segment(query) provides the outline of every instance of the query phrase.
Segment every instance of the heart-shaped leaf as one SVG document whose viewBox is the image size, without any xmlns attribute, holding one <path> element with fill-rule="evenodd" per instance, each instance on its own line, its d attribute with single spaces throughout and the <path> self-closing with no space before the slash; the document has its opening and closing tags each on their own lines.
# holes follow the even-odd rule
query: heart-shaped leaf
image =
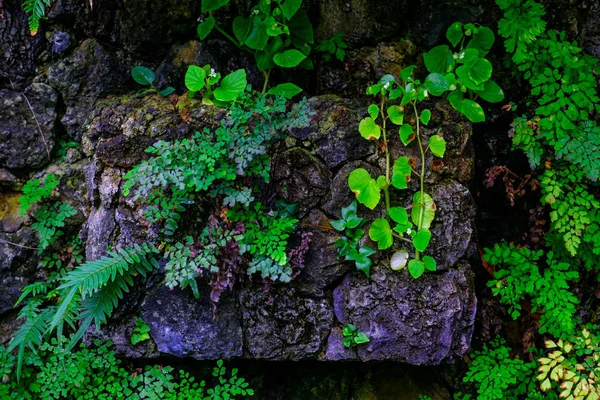
<svg viewBox="0 0 600 400">
<path fill-rule="evenodd" d="M 393 124 L 398 125 L 402 125 L 403 123 L 404 114 L 399 106 L 392 106 L 387 109 L 387 113 L 390 120 Z"/>
<path fill-rule="evenodd" d="M 364 332 L 359 332 L 355 338 L 354 337 L 354 342 L 357 344 L 361 344 L 365 343 L 370 342 L 370 340 L 366 335 Z"/>
<path fill-rule="evenodd" d="M 227 4 L 231 0 L 202 0 L 201 4 L 202 12 L 203 13 L 207 13 L 207 12 L 216 10 L 222 7 Z"/>
<path fill-rule="evenodd" d="M 447 45 L 442 45 L 435 47 L 428 52 L 423 54 L 423 58 L 427 69 L 430 73 L 440 73 L 444 74 L 452 71 L 455 65 L 455 61 L 453 57 L 453 53 Z"/>
<path fill-rule="evenodd" d="M 491 103 L 496 103 L 501 101 L 504 99 L 504 95 L 503 91 L 495 81 L 489 80 L 485 82 L 483 90 L 475 91 L 475 93 L 485 100 Z"/>
<path fill-rule="evenodd" d="M 350 188 L 354 193 L 358 201 L 370 209 L 374 209 L 380 201 L 381 195 L 381 190 L 375 181 L 365 169 L 360 168 L 351 172 L 348 179 L 348 183 Z"/>
<path fill-rule="evenodd" d="M 413 244 L 415 248 L 416 249 L 421 252 L 425 251 L 431 239 L 431 232 L 427 229 L 422 229 L 417 232 L 413 238 Z"/>
<path fill-rule="evenodd" d="M 282 4 L 281 5 L 281 9 L 285 18 L 288 20 L 291 19 L 300 8 L 302 3 L 302 0 L 287 0 Z"/>
<path fill-rule="evenodd" d="M 408 146 L 415 138 L 413 127 L 409 124 L 406 124 L 402 125 L 399 131 L 400 138 L 402 142 L 405 146 Z"/>
<path fill-rule="evenodd" d="M 438 157 L 443 158 L 446 150 L 446 142 L 441 136 L 437 135 L 434 135 L 430 137 L 429 142 L 429 147 L 431 151 L 434 155 Z"/>
<path fill-rule="evenodd" d="M 151 85 L 155 79 L 155 75 L 153 71 L 148 68 L 141 66 L 137 66 L 132 69 L 131 74 L 133 78 L 138 84 L 145 85 Z"/>
<path fill-rule="evenodd" d="M 267 30 L 268 26 L 264 22 L 263 20 L 255 16 L 250 19 L 250 29 L 248 34 L 244 42 L 245 45 L 254 50 L 264 50 L 266 46 L 269 39 L 269 35 L 267 34 Z"/>
<path fill-rule="evenodd" d="M 461 66 L 456 69 L 456 74 L 460 82 L 468 88 L 475 91 L 484 89 L 484 83 L 479 84 L 475 83 L 471 78 L 470 73 L 469 75 L 470 68 L 466 66 Z"/>
<path fill-rule="evenodd" d="M 204 40 L 210 33 L 214 27 L 215 25 L 215 21 L 214 17 L 210 16 L 211 17 L 206 18 L 203 22 L 198 25 L 197 30 L 198 35 L 200 39 L 200 40 Z"/>
<path fill-rule="evenodd" d="M 431 111 L 427 109 L 426 109 L 422 111 L 420 119 L 421 119 L 421 121 L 424 125 L 428 125 L 429 122 L 431 118 Z"/>
<path fill-rule="evenodd" d="M 252 22 L 247 18 L 242 17 L 238 15 L 234 20 L 232 26 L 233 32 L 240 45 L 244 44 L 252 26 Z"/>
<path fill-rule="evenodd" d="M 380 138 L 381 132 L 379 125 L 377 125 L 373 118 L 369 117 L 363 119 L 359 124 L 359 131 L 362 137 L 368 140 L 377 140 Z"/>
<path fill-rule="evenodd" d="M 408 213 L 406 209 L 402 207 L 392 207 L 389 212 L 390 216 L 391 219 L 395 222 L 399 224 L 408 224 L 409 220 Z"/>
<path fill-rule="evenodd" d="M 479 58 L 475 64 L 468 69 L 469 76 L 473 82 L 477 85 L 481 84 L 485 82 L 491 78 L 492 74 L 492 64 L 487 60 L 483 58 Z"/>
<path fill-rule="evenodd" d="M 371 117 L 373 120 L 377 119 L 377 118 L 379 114 L 379 108 L 377 105 L 373 104 L 371 104 L 368 108 L 368 112 Z"/>
<path fill-rule="evenodd" d="M 417 279 L 421 276 L 422 276 L 425 270 L 425 266 L 423 262 L 422 261 L 413 259 L 409 261 L 408 265 L 408 269 L 410 273 L 413 278 Z"/>
<path fill-rule="evenodd" d="M 401 79 L 408 82 L 410 79 L 416 67 L 413 65 L 409 65 L 411 66 L 406 67 L 401 70 L 399 75 Z"/>
<path fill-rule="evenodd" d="M 462 24 L 458 22 L 454 22 L 448 29 L 446 33 L 446 37 L 450 43 L 454 46 L 455 46 L 460 42 L 463 37 L 463 31 Z"/>
<path fill-rule="evenodd" d="M 288 22 L 288 27 L 290 31 L 290 38 L 293 45 L 297 48 L 301 48 L 308 44 L 314 44 L 314 33 L 312 25 L 305 11 L 300 8 Z"/>
<path fill-rule="evenodd" d="M 224 77 L 221 82 L 219 87 L 214 91 L 214 96 L 216 100 L 227 102 L 231 101 L 237 98 L 245 89 L 247 84 L 246 73 L 245 69 L 239 69 Z"/>
<path fill-rule="evenodd" d="M 405 250 L 401 250 L 394 253 L 391 258 L 390 265 L 393 271 L 398 271 L 402 269 L 406 266 L 406 265 L 408 261 L 409 255 L 407 251 Z"/>
<path fill-rule="evenodd" d="M 483 110 L 479 104 L 471 100 L 463 98 L 462 92 L 458 90 L 451 92 L 448 96 L 448 100 L 453 107 L 464 115 L 472 122 L 485 122 L 485 114 Z"/>
<path fill-rule="evenodd" d="M 439 96 L 443 95 L 445 91 L 449 90 L 449 84 L 445 76 L 439 73 L 431 73 L 426 77 L 425 81 L 424 86 L 431 94 L 435 96 Z"/>
<path fill-rule="evenodd" d="M 409 157 L 404 156 L 398 158 L 393 165 L 392 184 L 395 188 L 400 189 L 405 189 L 408 187 L 407 183 L 410 179 L 410 176 L 412 172 L 412 169 L 409 162 Z"/>
<path fill-rule="evenodd" d="M 303 53 L 295 49 L 291 49 L 274 55 L 273 60 L 275 64 L 281 67 L 288 68 L 292 68 L 297 66 L 307 57 Z"/>
<path fill-rule="evenodd" d="M 369 232 L 369 237 L 374 241 L 378 243 L 378 248 L 381 250 L 387 249 L 392 246 L 393 242 L 393 237 L 391 228 L 388 221 L 382 218 L 377 218 L 371 225 Z"/>
<path fill-rule="evenodd" d="M 426 270 L 431 271 L 436 271 L 437 269 L 436 262 L 434 258 L 430 256 L 424 256 L 422 259 Z"/>
<path fill-rule="evenodd" d="M 186 73 L 185 78 L 185 84 L 188 90 L 192 92 L 196 92 L 202 90 L 205 86 L 205 82 L 206 74 L 204 69 L 194 65 L 190 65 Z"/>
<path fill-rule="evenodd" d="M 302 92 L 302 89 L 296 85 L 292 83 L 284 83 L 276 86 L 272 88 L 268 91 L 268 94 L 278 95 L 283 95 L 285 98 L 290 99 L 301 92 Z"/>
<path fill-rule="evenodd" d="M 433 200 L 429 194 L 423 192 L 423 201 L 421 201 L 421 192 L 419 191 L 414 194 L 413 199 L 413 206 L 411 210 L 411 217 L 412 221 L 415 225 L 421 229 L 429 229 L 432 221 L 434 220 L 435 214 L 435 204 Z M 422 219 L 420 225 L 419 223 L 420 219 Z"/>
<path fill-rule="evenodd" d="M 485 27 L 479 27 L 477 33 L 474 33 L 472 38 L 467 45 L 467 48 L 475 48 L 480 50 L 480 56 L 483 57 L 490 50 L 494 43 L 495 39 L 493 31 L 489 28 Z"/>
</svg>

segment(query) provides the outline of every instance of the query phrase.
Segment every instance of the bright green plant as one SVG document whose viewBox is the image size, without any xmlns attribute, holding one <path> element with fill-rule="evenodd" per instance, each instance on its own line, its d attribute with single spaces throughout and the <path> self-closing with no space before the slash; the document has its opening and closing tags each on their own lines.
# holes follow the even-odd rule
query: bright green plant
<svg viewBox="0 0 600 400">
<path fill-rule="evenodd" d="M 54 174 L 48 174 L 44 179 L 43 184 L 40 180 L 36 179 L 29 180 L 22 188 L 22 196 L 19 197 L 20 207 L 20 215 L 24 216 L 26 212 L 30 209 L 31 205 L 46 199 L 50 198 L 53 191 L 58 185 L 60 181 Z"/>
<path fill-rule="evenodd" d="M 149 89 L 142 89 L 139 93 L 143 93 L 149 91 L 158 92 L 160 96 L 165 97 L 173 93 L 176 90 L 170 86 L 160 91 L 155 87 L 153 83 L 156 78 L 155 73 L 150 69 L 146 67 L 142 66 L 137 66 L 132 69 L 131 74 L 133 79 L 139 84 L 143 86 L 149 86 Z"/>
<path fill-rule="evenodd" d="M 491 62 L 485 58 L 495 41 L 494 33 L 489 28 L 472 24 L 463 24 L 455 21 L 447 30 L 446 35 L 454 50 L 447 45 L 442 45 L 435 47 L 423 55 L 425 65 L 430 74 L 425 80 L 424 85 L 432 95 L 441 96 L 448 89 L 447 99 L 452 107 L 464 115 L 472 122 L 485 122 L 485 113 L 480 104 L 476 101 L 478 97 L 493 104 L 501 101 L 505 98 L 502 89 L 491 79 L 493 70 Z"/>
<path fill-rule="evenodd" d="M 45 15 L 46 7 L 50 5 L 50 0 L 23 0 L 22 6 L 24 11 L 28 14 L 29 27 L 31 35 L 34 36 L 36 35 L 39 29 L 39 23 L 42 17 Z"/>
<path fill-rule="evenodd" d="M 370 341 L 368 337 L 362 332 L 359 332 L 357 327 L 352 324 L 348 324 L 343 327 L 342 331 L 343 337 L 343 342 L 345 347 L 354 347 L 360 344 L 366 343 Z"/>
<path fill-rule="evenodd" d="M 141 318 L 137 318 L 135 325 L 134 330 L 130 338 L 131 345 L 135 345 L 139 343 L 150 339 L 150 327 L 146 324 L 144 322 Z"/>
<path fill-rule="evenodd" d="M 343 38 L 344 34 L 338 31 L 332 38 L 321 41 L 316 48 L 316 50 L 322 53 L 322 57 L 324 61 L 329 61 L 333 58 L 335 58 L 339 61 L 344 62 L 346 54 L 345 50 L 348 46 L 345 42 Z"/>
<path fill-rule="evenodd" d="M 302 0 L 259 0 L 258 4 L 253 7 L 249 17 L 238 16 L 234 19 L 232 27 L 233 36 L 226 32 L 218 23 L 214 16 L 214 12 L 228 4 L 230 0 L 202 0 L 202 13 L 208 13 L 208 17 L 198 25 L 198 37 L 203 40 L 215 29 L 238 47 L 254 55 L 259 70 L 264 73 L 265 79 L 262 92 L 266 92 L 271 71 L 274 67 L 289 68 L 299 67 L 313 70 L 313 63 L 308 57 L 314 43 L 314 35 L 312 26 L 307 15 L 301 8 Z M 302 90 L 292 83 L 288 83 L 271 89 L 268 93 L 283 94 L 287 97 L 298 93 Z"/>
<path fill-rule="evenodd" d="M 334 243 L 338 250 L 338 257 L 343 257 L 345 261 L 354 261 L 357 270 L 362 271 L 368 277 L 370 277 L 370 268 L 373 262 L 369 257 L 377 252 L 367 246 L 361 245 L 360 242 L 364 235 L 365 231 L 362 227 L 366 220 L 357 216 L 357 202 L 353 201 L 349 206 L 342 208 L 342 219 L 338 220 L 330 221 L 331 226 L 336 230 L 344 234 Z"/>
<path fill-rule="evenodd" d="M 239 69 L 227 75 L 221 80 L 221 75 L 208 64 L 201 68 L 194 65 L 189 66 L 185 76 L 185 84 L 190 92 L 190 96 L 194 96 L 197 93 L 201 95 L 203 103 L 224 106 L 238 98 L 247 87 L 246 72 L 244 69 Z M 219 87 L 213 88 L 216 84 Z"/>
</svg>

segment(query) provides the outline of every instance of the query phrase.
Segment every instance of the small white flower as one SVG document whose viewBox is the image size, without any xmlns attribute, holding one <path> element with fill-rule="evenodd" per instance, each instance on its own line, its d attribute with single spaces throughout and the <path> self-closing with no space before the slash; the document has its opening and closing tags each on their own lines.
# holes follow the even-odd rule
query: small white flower
<svg viewBox="0 0 600 400">
<path fill-rule="evenodd" d="M 426 89 L 424 92 L 424 98 L 428 98 L 429 97 L 428 92 Z"/>
<path fill-rule="evenodd" d="M 453 56 L 454 59 L 457 59 L 458 58 L 458 54 L 456 53 L 454 53 Z"/>
<path fill-rule="evenodd" d="M 407 228 L 406 234 L 410 235 L 412 231 L 410 228 L 408 230 Z"/>
<path fill-rule="evenodd" d="M 459 58 L 462 59 L 464 59 L 465 55 L 465 53 L 463 52 L 461 53 Z"/>
<path fill-rule="evenodd" d="M 383 87 L 387 90 L 390 86 L 390 82 L 386 82 Z"/>
<path fill-rule="evenodd" d="M 214 68 L 211 68 L 210 72 L 209 77 L 216 77 L 216 73 Z"/>
<path fill-rule="evenodd" d="M 259 12 L 258 8 L 257 10 L 256 8 L 253 12 L 253 14 L 257 15 Z"/>
</svg>

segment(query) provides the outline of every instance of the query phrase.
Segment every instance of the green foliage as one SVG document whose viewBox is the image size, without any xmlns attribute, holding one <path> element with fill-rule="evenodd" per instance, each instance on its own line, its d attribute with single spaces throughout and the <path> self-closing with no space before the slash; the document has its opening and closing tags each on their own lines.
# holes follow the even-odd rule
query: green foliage
<svg viewBox="0 0 600 400">
<path fill-rule="evenodd" d="M 329 39 L 326 39 L 320 42 L 316 48 L 316 50 L 322 53 L 322 57 L 324 61 L 329 61 L 333 58 L 335 58 L 339 61 L 344 62 L 346 54 L 345 50 L 348 46 L 345 42 L 343 38 L 344 34 L 339 32 Z"/>
<path fill-rule="evenodd" d="M 368 337 L 362 332 L 359 332 L 357 327 L 352 324 L 348 324 L 343 327 L 342 331 L 343 337 L 343 342 L 345 347 L 354 347 L 360 344 L 366 343 L 370 341 Z"/>
<path fill-rule="evenodd" d="M 22 6 L 24 11 L 28 14 L 29 26 L 30 32 L 32 36 L 36 35 L 39 29 L 39 24 L 40 20 L 45 14 L 46 7 L 50 5 L 50 0 L 23 0 Z"/>
<path fill-rule="evenodd" d="M 146 324 L 144 322 L 141 318 L 137 318 L 136 321 L 133 333 L 130 338 L 131 345 L 135 345 L 139 343 L 150 339 L 150 327 Z"/>
<path fill-rule="evenodd" d="M 65 225 L 65 220 L 68 218 L 77 214 L 77 210 L 67 203 L 56 202 L 50 206 L 46 205 L 42 205 L 35 214 L 36 222 L 32 223 L 32 228 L 39 232 L 40 240 L 38 253 L 40 254 L 50 246 L 55 243 L 57 239 L 63 235 L 62 229 Z"/>
<path fill-rule="evenodd" d="M 139 93 L 144 93 L 150 91 L 158 92 L 160 96 L 165 97 L 173 93 L 176 90 L 170 86 L 160 91 L 155 87 L 153 83 L 156 77 L 154 72 L 150 69 L 146 67 L 142 66 L 137 66 L 132 69 L 131 74 L 133 79 L 139 84 L 143 86 L 149 86 L 149 89 L 142 89 Z"/>
<path fill-rule="evenodd" d="M 23 195 L 19 197 L 20 205 L 20 215 L 23 216 L 30 208 L 32 204 L 48 199 L 60 181 L 54 174 L 48 174 L 45 178 L 43 184 L 37 179 L 29 180 L 22 188 Z"/>
<path fill-rule="evenodd" d="M 247 86 L 246 73 L 244 69 L 239 69 L 227 75 L 221 81 L 221 75 L 208 64 L 201 68 L 194 65 L 189 66 L 185 76 L 185 83 L 192 97 L 197 93 L 201 95 L 203 103 L 208 104 L 216 104 L 220 106 L 225 106 L 229 103 L 237 99 Z M 216 84 L 219 87 L 213 88 Z"/>
</svg>

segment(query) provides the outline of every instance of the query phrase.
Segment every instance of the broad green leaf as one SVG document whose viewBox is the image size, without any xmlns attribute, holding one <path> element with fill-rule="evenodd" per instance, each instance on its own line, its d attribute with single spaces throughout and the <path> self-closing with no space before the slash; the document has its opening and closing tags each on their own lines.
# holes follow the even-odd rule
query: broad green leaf
<svg viewBox="0 0 600 400">
<path fill-rule="evenodd" d="M 297 66 L 307 57 L 303 53 L 295 49 L 291 49 L 274 55 L 273 60 L 275 64 L 281 67 L 288 68 L 292 68 Z"/>
<path fill-rule="evenodd" d="M 302 89 L 296 85 L 292 83 L 284 83 L 276 86 L 272 88 L 268 91 L 268 94 L 278 95 L 283 95 L 285 98 L 290 99 L 296 95 L 302 92 Z"/>
<path fill-rule="evenodd" d="M 264 50 L 267 44 L 269 37 L 266 31 L 267 27 L 265 23 L 258 17 L 251 17 L 250 29 L 245 41 L 244 44 L 250 48 L 256 50 Z"/>
<path fill-rule="evenodd" d="M 392 184 L 395 188 L 400 189 L 406 189 L 408 186 L 407 182 L 410 180 L 410 176 L 412 172 L 412 169 L 409 163 L 409 157 L 405 156 L 398 158 L 395 162 L 393 166 L 392 180 Z"/>
<path fill-rule="evenodd" d="M 165 97 L 173 93 L 176 90 L 172 87 L 170 86 L 160 91 L 159 94 L 160 96 Z"/>
<path fill-rule="evenodd" d="M 284 16 L 287 20 L 291 19 L 300 8 L 302 3 L 302 0 L 285 0 L 281 5 L 281 9 Z"/>
<path fill-rule="evenodd" d="M 258 68 L 262 72 L 270 69 L 274 67 L 273 56 L 279 52 L 283 47 L 283 42 L 280 37 L 276 37 L 270 40 L 265 50 L 259 51 L 256 52 L 255 56 Z"/>
<path fill-rule="evenodd" d="M 470 68 L 466 66 L 461 66 L 456 69 L 456 74 L 460 82 L 468 88 L 475 91 L 484 89 L 484 84 L 482 83 L 478 84 L 472 80 L 469 72 Z"/>
<path fill-rule="evenodd" d="M 455 47 L 456 47 L 463 37 L 463 31 L 462 24 L 458 22 L 454 22 L 448 29 L 446 33 L 446 37 L 451 44 Z"/>
<path fill-rule="evenodd" d="M 381 132 L 379 125 L 377 125 L 373 118 L 369 117 L 363 119 L 359 124 L 359 131 L 362 137 L 368 140 L 376 140 L 380 138 Z"/>
<path fill-rule="evenodd" d="M 493 31 L 489 28 L 485 27 L 478 27 L 478 33 L 474 34 L 472 38 L 467 45 L 467 48 L 475 48 L 480 50 L 480 56 L 483 57 L 490 50 L 494 43 L 495 39 Z"/>
<path fill-rule="evenodd" d="M 423 229 L 429 229 L 433 220 L 435 216 L 435 204 L 433 200 L 429 194 L 423 192 L 423 201 L 421 201 L 421 192 L 419 191 L 414 194 L 413 199 L 413 206 L 411 210 L 411 217 L 412 221 L 418 228 Z M 422 218 L 421 224 L 419 226 L 419 220 Z"/>
<path fill-rule="evenodd" d="M 479 54 L 479 50 L 471 48 L 472 49 L 465 49 L 459 52 L 457 62 L 460 63 L 464 64 L 465 66 L 470 67 L 476 64 L 478 60 L 480 60 Z"/>
<path fill-rule="evenodd" d="M 431 232 L 427 229 L 420 229 L 413 238 L 413 244 L 415 248 L 416 249 L 421 252 L 425 251 L 431 239 Z"/>
<path fill-rule="evenodd" d="M 444 139 L 440 136 L 438 135 L 434 135 L 430 137 L 429 142 L 429 147 L 433 155 L 434 155 L 438 157 L 443 158 L 446 150 L 446 143 Z"/>
<path fill-rule="evenodd" d="M 415 138 L 414 131 L 411 125 L 409 124 L 405 124 L 403 125 L 402 125 L 399 131 L 400 138 L 402 142 L 405 146 L 408 146 Z"/>
<path fill-rule="evenodd" d="M 374 241 L 378 243 L 378 249 L 383 250 L 387 249 L 391 247 L 393 243 L 393 237 L 391 228 L 388 221 L 383 218 L 377 218 L 371 225 L 369 231 L 369 237 Z"/>
<path fill-rule="evenodd" d="M 503 91 L 499 86 L 499 85 L 492 80 L 489 80 L 485 82 L 483 90 L 475 91 L 475 93 L 485 100 L 491 103 L 496 103 L 501 101 L 504 99 L 504 95 Z"/>
<path fill-rule="evenodd" d="M 155 79 L 155 75 L 153 71 L 148 68 L 141 66 L 137 66 L 132 69 L 131 74 L 133 78 L 138 84 L 145 85 L 151 85 Z"/>
<path fill-rule="evenodd" d="M 426 270 L 431 271 L 436 271 L 437 269 L 437 267 L 436 262 L 434 258 L 430 256 L 423 256 L 422 261 L 423 259 L 424 266 Z"/>
<path fill-rule="evenodd" d="M 202 90 L 205 86 L 205 79 L 206 75 L 204 69 L 194 65 L 190 65 L 186 73 L 185 78 L 185 84 L 188 90 L 192 92 L 196 92 Z"/>
<path fill-rule="evenodd" d="M 371 104 L 368 108 L 368 112 L 372 119 L 375 120 L 379 115 L 379 108 L 377 105 L 373 104 Z"/>
<path fill-rule="evenodd" d="M 447 98 L 450 103 L 456 110 L 460 112 L 464 115 L 472 122 L 481 122 L 485 121 L 485 114 L 483 110 L 479 104 L 471 100 L 463 98 L 463 94 L 458 90 L 450 93 Z"/>
<path fill-rule="evenodd" d="M 216 100 L 227 102 L 231 101 L 237 98 L 245 89 L 247 84 L 246 73 L 245 69 L 239 69 L 224 77 L 221 82 L 219 87 L 214 91 L 214 96 Z"/>
<path fill-rule="evenodd" d="M 215 25 L 215 21 L 214 17 L 210 16 L 211 17 L 206 18 L 203 22 L 198 25 L 197 30 L 198 35 L 200 39 L 200 40 L 204 40 L 210 33 L 214 27 Z"/>
<path fill-rule="evenodd" d="M 406 265 L 408 261 L 409 255 L 407 251 L 405 250 L 401 250 L 394 253 L 391 258 L 390 265 L 392 270 L 397 271 L 403 269 Z"/>
<path fill-rule="evenodd" d="M 450 86 L 446 78 L 442 74 L 438 73 L 431 73 L 426 77 L 425 81 L 424 86 L 431 94 L 435 96 L 439 96 L 443 95 L 445 91 L 449 90 Z"/>
<path fill-rule="evenodd" d="M 385 176 L 379 176 L 376 181 L 377 181 L 378 186 L 382 189 L 383 189 L 389 186 L 389 185 L 387 181 Z"/>
<path fill-rule="evenodd" d="M 482 84 L 490 79 L 492 75 L 492 65 L 487 59 L 479 58 L 475 64 L 468 69 L 469 76 L 474 83 L 478 85 Z"/>
<path fill-rule="evenodd" d="M 333 220 L 329 221 L 331 226 L 336 230 L 339 231 L 344 231 L 346 227 L 346 221 L 343 219 L 339 219 L 341 220 Z"/>
<path fill-rule="evenodd" d="M 207 13 L 207 12 L 216 10 L 222 7 L 227 4 L 231 0 L 202 0 L 201 5 L 202 9 L 202 13 Z"/>
<path fill-rule="evenodd" d="M 421 121 L 424 125 L 428 125 L 429 122 L 431 117 L 431 111 L 427 109 L 423 110 L 420 117 Z"/>
<path fill-rule="evenodd" d="M 405 225 L 408 224 L 409 220 L 408 213 L 405 208 L 401 207 L 391 207 L 390 210 L 389 215 L 390 213 L 390 218 L 396 223 Z"/>
<path fill-rule="evenodd" d="M 369 173 L 364 169 L 360 168 L 351 172 L 348 179 L 348 183 L 350 188 L 353 192 L 360 203 L 365 205 L 368 209 L 374 209 L 380 201 L 381 195 L 381 190 L 374 179 L 372 179 Z"/>
<path fill-rule="evenodd" d="M 399 75 L 401 79 L 402 79 L 405 81 L 409 81 L 416 67 L 415 65 L 411 65 L 407 67 L 406 67 L 401 70 Z"/>
<path fill-rule="evenodd" d="M 268 16 L 270 17 L 265 18 L 264 22 L 266 26 L 266 31 L 268 35 L 272 37 L 277 36 L 278 36 L 284 33 L 281 27 L 275 20 L 272 16 Z"/>
<path fill-rule="evenodd" d="M 361 344 L 365 343 L 370 342 L 370 340 L 363 332 L 359 332 L 355 338 L 354 340 L 356 344 Z"/>
<path fill-rule="evenodd" d="M 425 270 L 425 266 L 423 262 L 422 261 L 413 259 L 409 261 L 408 265 L 408 269 L 410 273 L 413 278 L 417 279 L 421 276 L 422 276 Z"/>
<path fill-rule="evenodd" d="M 290 30 L 290 38 L 293 45 L 297 48 L 301 48 L 308 44 L 314 44 L 314 32 L 310 21 L 305 11 L 301 9 L 299 9 L 288 23 L 288 27 Z"/>
<path fill-rule="evenodd" d="M 402 125 L 403 123 L 404 114 L 399 106 L 391 106 L 387 109 L 387 113 L 390 120 L 393 124 L 398 125 Z"/>
<path fill-rule="evenodd" d="M 455 65 L 455 61 L 453 57 L 453 53 L 446 44 L 445 45 L 437 46 L 428 52 L 423 54 L 423 58 L 427 69 L 430 73 L 442 73 L 444 74 L 452 71 Z"/>
<path fill-rule="evenodd" d="M 233 32 L 240 45 L 244 44 L 249 34 L 250 30 L 252 26 L 252 22 L 247 18 L 239 16 L 234 19 L 232 26 Z"/>
</svg>

